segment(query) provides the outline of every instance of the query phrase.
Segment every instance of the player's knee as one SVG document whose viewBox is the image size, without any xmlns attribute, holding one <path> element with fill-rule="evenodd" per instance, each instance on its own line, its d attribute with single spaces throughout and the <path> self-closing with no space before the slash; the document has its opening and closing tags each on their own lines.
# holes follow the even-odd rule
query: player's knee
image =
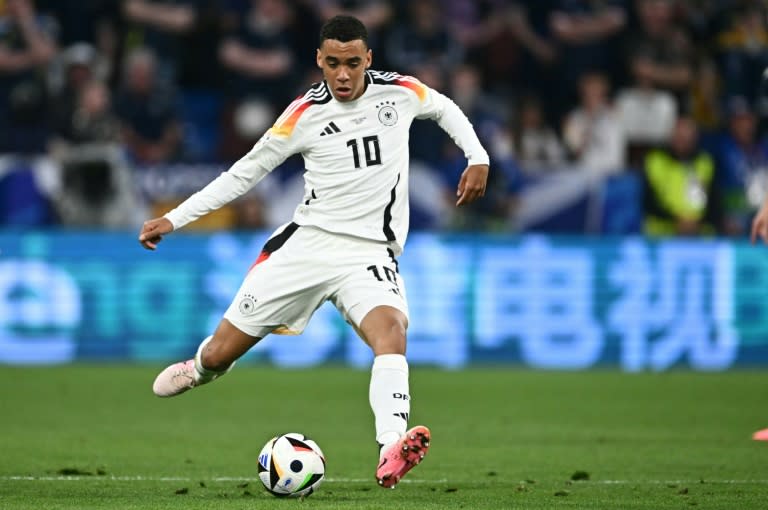
<svg viewBox="0 0 768 510">
<path fill-rule="evenodd" d="M 393 318 L 388 326 L 389 334 L 393 339 L 402 340 L 403 344 L 405 342 L 406 334 L 406 326 L 404 322 L 398 318 Z"/>
<path fill-rule="evenodd" d="M 406 325 L 400 320 L 393 318 L 385 322 L 375 336 L 372 343 L 372 347 L 376 355 L 385 354 L 405 354 L 406 342 Z"/>
<path fill-rule="evenodd" d="M 201 362 L 204 368 L 214 371 L 226 371 L 235 360 L 231 358 L 226 351 L 220 344 L 214 342 L 210 342 L 201 353 Z"/>
</svg>

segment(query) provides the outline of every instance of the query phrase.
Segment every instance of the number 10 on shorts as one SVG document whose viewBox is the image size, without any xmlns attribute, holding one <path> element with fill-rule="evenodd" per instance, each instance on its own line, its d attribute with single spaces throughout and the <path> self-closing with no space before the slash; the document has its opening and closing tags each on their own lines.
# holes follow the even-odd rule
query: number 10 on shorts
<svg viewBox="0 0 768 510">
<path fill-rule="evenodd" d="M 390 268 L 385 266 L 381 266 L 381 270 L 382 270 L 387 280 L 395 286 L 391 290 L 395 293 L 400 295 L 400 291 L 398 285 L 396 272 Z M 365 268 L 372 273 L 375 278 L 379 281 L 383 282 L 386 280 L 380 275 L 383 273 L 380 270 L 379 266 L 372 265 Z"/>
</svg>

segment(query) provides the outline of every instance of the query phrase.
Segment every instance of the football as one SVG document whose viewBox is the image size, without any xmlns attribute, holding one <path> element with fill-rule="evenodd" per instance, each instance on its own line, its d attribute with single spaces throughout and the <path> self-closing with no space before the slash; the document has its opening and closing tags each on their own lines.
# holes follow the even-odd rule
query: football
<svg viewBox="0 0 768 510">
<path fill-rule="evenodd" d="M 263 446 L 258 459 L 258 471 L 259 477 L 267 491 L 276 496 L 290 496 L 297 497 L 310 495 L 319 487 L 325 477 L 325 458 L 321 449 L 314 441 L 299 433 L 285 433 L 272 438 Z"/>
</svg>

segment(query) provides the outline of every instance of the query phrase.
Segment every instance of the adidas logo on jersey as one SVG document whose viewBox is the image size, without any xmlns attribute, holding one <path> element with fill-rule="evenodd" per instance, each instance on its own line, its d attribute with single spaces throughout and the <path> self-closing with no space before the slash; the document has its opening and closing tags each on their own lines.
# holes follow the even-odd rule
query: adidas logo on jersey
<svg viewBox="0 0 768 510">
<path fill-rule="evenodd" d="M 340 133 L 341 131 L 336 124 L 332 121 L 324 128 L 323 132 L 319 135 L 322 136 L 331 135 L 335 133 Z"/>
</svg>

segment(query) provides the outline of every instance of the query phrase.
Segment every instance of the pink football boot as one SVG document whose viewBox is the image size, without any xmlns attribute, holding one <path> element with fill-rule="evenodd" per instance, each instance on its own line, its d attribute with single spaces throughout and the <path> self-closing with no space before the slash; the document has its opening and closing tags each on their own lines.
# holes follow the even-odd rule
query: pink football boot
<svg viewBox="0 0 768 510">
<path fill-rule="evenodd" d="M 186 361 L 173 364 L 164 369 L 156 378 L 153 385 L 153 392 L 160 397 L 171 397 L 182 393 L 199 385 L 195 377 L 195 371 L 194 360 L 191 359 Z"/>
<path fill-rule="evenodd" d="M 424 426 L 415 426 L 409 430 L 397 441 L 386 447 L 382 452 L 376 474 L 379 485 L 386 488 L 394 488 L 404 475 L 423 460 L 428 451 L 430 443 L 430 430 Z"/>
<path fill-rule="evenodd" d="M 153 384 L 153 392 L 160 397 L 170 397 L 178 395 L 198 386 L 208 383 L 228 373 L 234 367 L 235 361 L 224 371 L 218 372 L 204 369 L 202 373 L 196 369 L 195 362 L 201 358 L 203 350 L 208 343 L 213 339 L 209 335 L 200 345 L 196 353 L 195 358 L 182 362 L 178 362 L 167 367 L 157 376 Z"/>
</svg>

